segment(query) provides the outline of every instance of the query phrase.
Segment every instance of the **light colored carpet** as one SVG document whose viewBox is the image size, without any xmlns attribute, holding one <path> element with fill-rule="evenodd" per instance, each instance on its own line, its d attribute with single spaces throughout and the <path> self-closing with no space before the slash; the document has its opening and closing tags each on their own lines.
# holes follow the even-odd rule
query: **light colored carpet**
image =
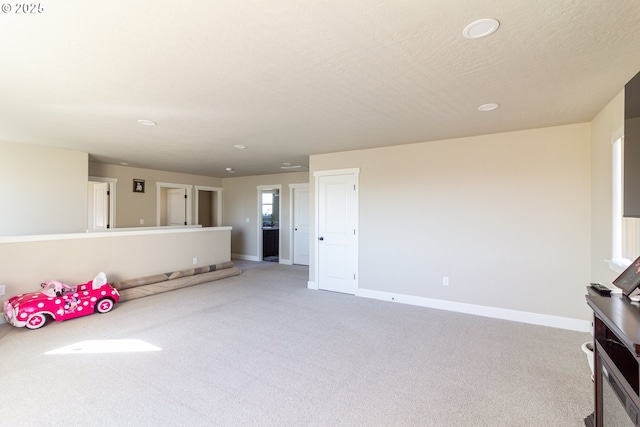
<svg viewBox="0 0 640 427">
<path fill-rule="evenodd" d="M 591 337 L 587 334 L 361 298 L 307 289 L 308 271 L 307 267 L 237 261 L 244 274 L 223 280 L 121 303 L 110 313 L 50 324 L 36 332 L 0 324 L 0 424 L 9 426 L 58 425 L 311 426 L 583 426 L 583 418 L 592 411 L 593 390 L 588 363 L 579 346 Z M 89 339 L 111 351 L 119 340 L 134 340 L 161 350 L 83 353 Z M 70 355 L 46 353 L 76 344 Z"/>
</svg>

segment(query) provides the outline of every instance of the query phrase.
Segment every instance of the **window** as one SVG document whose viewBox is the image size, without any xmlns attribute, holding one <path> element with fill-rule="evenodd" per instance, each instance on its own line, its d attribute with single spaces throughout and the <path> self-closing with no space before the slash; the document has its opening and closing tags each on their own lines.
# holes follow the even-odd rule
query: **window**
<svg viewBox="0 0 640 427">
<path fill-rule="evenodd" d="M 622 257 L 630 262 L 636 259 L 640 254 L 640 218 L 623 218 L 622 223 Z"/>
<path fill-rule="evenodd" d="M 267 192 L 262 192 L 262 219 L 263 223 L 267 222 L 271 222 L 273 219 L 273 201 L 274 197 L 273 193 Z"/>
<path fill-rule="evenodd" d="M 623 147 L 624 141 L 622 137 L 617 139 L 613 143 L 613 163 L 612 168 L 613 172 L 612 183 L 613 205 L 612 217 L 613 221 L 612 228 L 612 262 L 619 266 L 626 267 L 635 259 L 640 255 L 640 218 L 631 218 L 623 217 L 623 152 Z"/>
</svg>

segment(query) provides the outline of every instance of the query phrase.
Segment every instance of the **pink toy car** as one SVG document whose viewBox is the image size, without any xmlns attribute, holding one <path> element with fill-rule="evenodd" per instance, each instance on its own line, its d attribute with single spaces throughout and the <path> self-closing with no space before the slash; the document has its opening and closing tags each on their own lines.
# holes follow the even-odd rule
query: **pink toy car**
<svg viewBox="0 0 640 427">
<path fill-rule="evenodd" d="M 91 314 L 95 312 L 104 313 L 109 312 L 119 300 L 120 296 L 117 290 L 107 283 L 106 274 L 101 272 L 92 281 L 74 286 L 70 286 L 54 281 L 49 281 L 42 284 L 43 290 L 39 292 L 28 293 L 15 296 L 4 302 L 4 315 L 8 323 L 16 327 L 26 327 L 30 329 L 37 329 L 45 325 L 50 318 L 59 321 L 66 320 Z"/>
</svg>

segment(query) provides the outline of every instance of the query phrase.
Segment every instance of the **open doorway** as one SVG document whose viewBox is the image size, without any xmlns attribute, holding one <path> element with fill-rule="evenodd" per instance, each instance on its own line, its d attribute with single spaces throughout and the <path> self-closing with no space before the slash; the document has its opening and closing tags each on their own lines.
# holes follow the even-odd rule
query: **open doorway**
<svg viewBox="0 0 640 427">
<path fill-rule="evenodd" d="M 222 188 L 203 186 L 195 186 L 196 193 L 195 202 L 195 223 L 204 227 L 217 227 L 222 226 Z"/>
<path fill-rule="evenodd" d="M 258 236 L 258 251 L 260 258 L 264 261 L 275 262 L 279 262 L 280 248 L 280 213 L 281 209 L 280 202 L 280 197 L 281 185 L 275 185 L 273 186 L 258 186 L 258 214 L 260 219 L 260 223 Z"/>
</svg>

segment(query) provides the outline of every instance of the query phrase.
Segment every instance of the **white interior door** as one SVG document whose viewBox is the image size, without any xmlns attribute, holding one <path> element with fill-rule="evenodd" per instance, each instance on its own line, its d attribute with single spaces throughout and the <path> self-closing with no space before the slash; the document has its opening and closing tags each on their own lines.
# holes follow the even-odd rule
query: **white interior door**
<svg viewBox="0 0 640 427">
<path fill-rule="evenodd" d="M 112 178 L 89 176 L 87 198 L 87 208 L 88 212 L 87 223 L 88 230 L 103 230 L 116 228 L 116 214 L 115 210 L 116 200 L 116 189 L 117 179 Z"/>
<path fill-rule="evenodd" d="M 186 225 L 186 189 L 181 188 L 177 189 L 167 189 L 167 221 L 169 226 Z"/>
<path fill-rule="evenodd" d="M 293 229 L 293 249 L 294 247 L 293 263 L 301 265 L 309 265 L 309 230 L 310 226 L 309 203 L 309 191 L 308 187 L 303 187 L 293 188 Z"/>
<path fill-rule="evenodd" d="M 357 174 L 346 174 L 342 175 L 318 176 L 318 285 L 320 289 L 356 295 L 358 290 L 357 273 L 357 258 L 358 250 L 356 233 L 357 229 L 358 213 Z"/>
<path fill-rule="evenodd" d="M 95 229 L 109 229 L 109 183 L 104 183 L 96 182 L 92 184 L 93 190 L 93 216 L 92 223 L 90 228 Z"/>
</svg>

